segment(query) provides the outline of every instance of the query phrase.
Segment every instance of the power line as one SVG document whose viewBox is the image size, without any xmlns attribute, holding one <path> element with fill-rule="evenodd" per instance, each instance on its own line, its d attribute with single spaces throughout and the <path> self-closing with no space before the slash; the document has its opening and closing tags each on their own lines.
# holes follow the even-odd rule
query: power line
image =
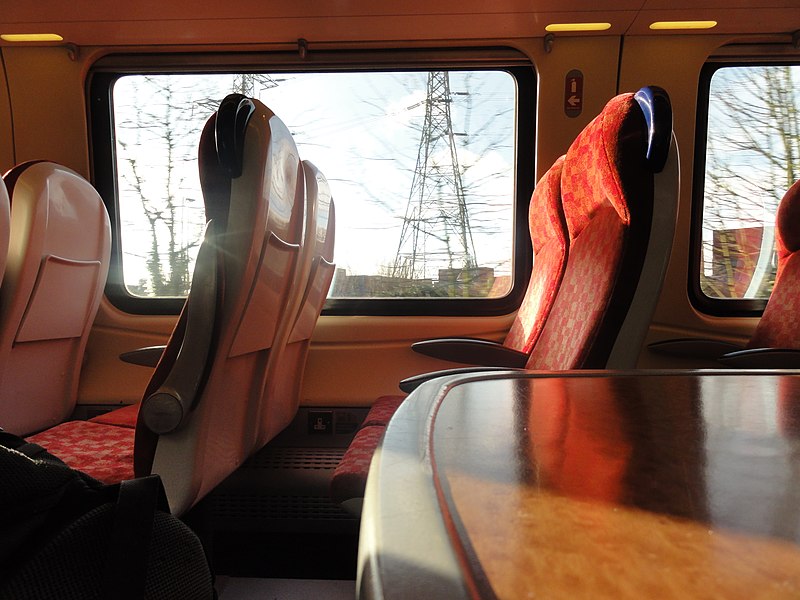
<svg viewBox="0 0 800 600">
<path fill-rule="evenodd" d="M 428 272 L 440 269 L 471 269 L 478 266 L 469 220 L 461 171 L 458 160 L 455 138 L 464 134 L 454 133 L 450 109 L 453 94 L 450 89 L 449 72 L 435 71 L 428 74 L 424 124 L 421 133 L 418 154 L 396 256 L 391 276 L 409 279 L 424 279 Z"/>
</svg>

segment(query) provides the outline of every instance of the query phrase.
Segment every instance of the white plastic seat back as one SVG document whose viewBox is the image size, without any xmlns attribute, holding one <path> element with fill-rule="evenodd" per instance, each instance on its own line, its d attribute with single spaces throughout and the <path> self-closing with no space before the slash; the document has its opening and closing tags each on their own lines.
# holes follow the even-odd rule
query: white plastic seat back
<svg viewBox="0 0 800 600">
<path fill-rule="evenodd" d="M 289 308 L 301 247 L 304 218 L 304 181 L 297 150 L 287 127 L 262 103 L 235 94 L 227 97 L 203 130 L 199 153 L 200 174 L 209 227 L 198 260 L 188 301 L 178 327 L 169 342 L 144 399 L 137 424 L 134 457 L 137 477 L 153 472 L 162 476 L 173 513 L 183 513 L 237 468 L 258 447 L 260 403 L 271 362 L 277 360 L 283 347 L 277 334 Z M 199 352 L 194 346 L 205 344 L 211 346 Z"/>
<path fill-rule="evenodd" d="M 0 293 L 0 426 L 20 436 L 53 426 L 69 417 L 74 408 L 85 345 L 101 299 L 109 265 L 110 243 L 110 223 L 104 204 L 93 186 L 75 172 L 54 163 L 41 161 L 21 164 L 4 175 L 11 203 L 9 248 L 5 274 Z"/>
<path fill-rule="evenodd" d="M 284 348 L 277 360 L 272 363 L 261 404 L 259 445 L 264 445 L 291 422 L 298 409 L 304 371 L 311 338 L 318 318 L 325 302 L 335 269 L 333 261 L 335 230 L 335 216 L 334 205 L 327 179 L 314 164 L 308 161 L 303 161 L 306 197 L 306 215 L 304 241 L 295 282 L 297 288 L 292 294 L 294 301 L 288 312 L 294 317 L 283 321 L 277 336 Z"/>
</svg>

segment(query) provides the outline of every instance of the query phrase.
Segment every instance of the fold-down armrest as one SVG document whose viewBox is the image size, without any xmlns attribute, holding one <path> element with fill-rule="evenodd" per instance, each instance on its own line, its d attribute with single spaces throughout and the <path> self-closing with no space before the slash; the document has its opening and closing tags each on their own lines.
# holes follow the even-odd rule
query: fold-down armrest
<svg viewBox="0 0 800 600">
<path fill-rule="evenodd" d="M 524 367 L 529 358 L 527 354 L 507 347 L 499 343 L 487 340 L 470 338 L 442 338 L 422 341 L 412 344 L 412 350 L 421 354 L 439 359 L 467 364 L 496 367 L 519 368 Z"/>
<path fill-rule="evenodd" d="M 722 364 L 731 367 L 738 368 L 761 369 L 800 369 L 800 350 L 793 349 L 771 348 L 756 348 L 727 353 L 718 359 Z"/>
<path fill-rule="evenodd" d="M 151 367 L 155 367 L 162 356 L 165 346 L 160 345 L 141 348 L 120 354 L 119 358 L 124 362 L 137 365 Z"/>
<path fill-rule="evenodd" d="M 655 353 L 683 358 L 693 358 L 715 360 L 727 353 L 732 353 L 743 350 L 743 346 L 719 340 L 698 338 L 679 338 L 659 341 L 648 345 L 648 349 Z"/>
<path fill-rule="evenodd" d="M 415 376 L 409 377 L 400 382 L 399 386 L 402 392 L 410 393 L 424 383 L 432 379 L 452 375 L 476 373 L 491 371 L 509 371 L 508 367 L 489 367 L 476 366 L 472 367 L 468 367 L 443 370 L 420 374 Z"/>
</svg>

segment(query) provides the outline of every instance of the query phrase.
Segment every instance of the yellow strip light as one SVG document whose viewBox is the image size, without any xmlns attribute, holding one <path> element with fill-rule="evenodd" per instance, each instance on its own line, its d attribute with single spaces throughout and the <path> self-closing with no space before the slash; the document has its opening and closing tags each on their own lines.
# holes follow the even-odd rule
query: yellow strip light
<svg viewBox="0 0 800 600">
<path fill-rule="evenodd" d="M 611 25 L 610 23 L 601 23 L 560 23 L 550 24 L 545 27 L 545 30 L 549 32 L 574 32 L 597 31 L 604 31 L 610 29 Z"/>
<path fill-rule="evenodd" d="M 0 34 L 0 39 L 7 42 L 59 42 L 63 41 L 63 37 L 57 34 L 47 33 L 34 33 L 32 34 Z"/>
<path fill-rule="evenodd" d="M 661 21 L 651 23 L 649 27 L 652 30 L 675 30 L 710 29 L 716 26 L 718 22 L 711 20 L 707 21 Z"/>
</svg>

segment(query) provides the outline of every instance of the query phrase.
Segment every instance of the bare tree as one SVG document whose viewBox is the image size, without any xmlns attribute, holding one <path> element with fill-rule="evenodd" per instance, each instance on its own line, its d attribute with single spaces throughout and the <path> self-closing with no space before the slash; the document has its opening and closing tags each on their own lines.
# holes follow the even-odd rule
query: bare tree
<svg viewBox="0 0 800 600">
<path fill-rule="evenodd" d="M 118 104 L 116 129 L 119 176 L 122 191 L 138 199 L 144 219 L 147 223 L 149 240 L 145 254 L 148 278 L 130 287 L 134 292 L 156 296 L 185 296 L 189 291 L 192 251 L 198 247 L 204 221 L 199 189 L 196 179 L 196 159 L 199 136 L 206 120 L 217 108 L 225 94 L 236 92 L 251 96 L 277 85 L 277 80 L 265 74 L 234 74 L 212 76 L 201 82 L 197 77 L 159 75 L 130 78 L 130 91 Z M 137 244 L 131 240 L 125 244 L 125 254 L 138 254 Z"/>
</svg>

